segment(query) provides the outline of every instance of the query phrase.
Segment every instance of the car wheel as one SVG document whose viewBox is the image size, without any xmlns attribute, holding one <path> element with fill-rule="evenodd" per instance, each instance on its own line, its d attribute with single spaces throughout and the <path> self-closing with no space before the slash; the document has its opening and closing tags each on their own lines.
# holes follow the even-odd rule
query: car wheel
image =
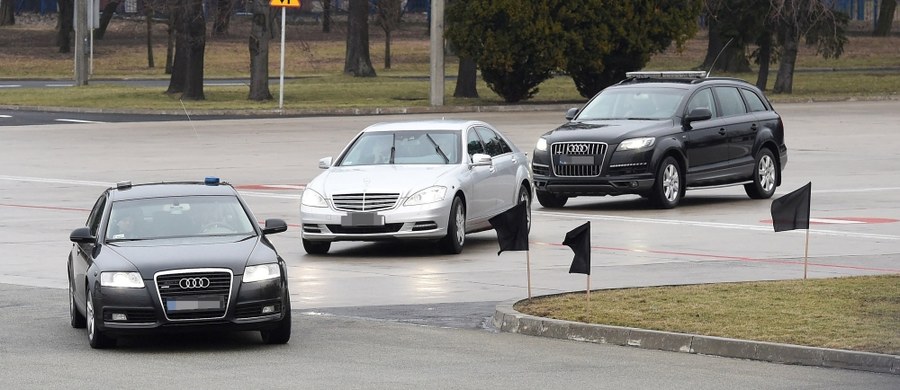
<svg viewBox="0 0 900 390">
<path fill-rule="evenodd" d="M 766 148 L 762 148 L 757 154 L 755 161 L 755 166 L 753 179 L 752 183 L 744 184 L 745 191 L 750 198 L 755 199 L 767 199 L 773 196 L 776 189 L 777 171 L 777 164 L 771 151 Z"/>
<path fill-rule="evenodd" d="M 302 239 L 303 246 L 305 251 L 309 254 L 316 255 L 320 255 L 325 254 L 329 251 L 331 243 L 330 241 L 313 241 L 305 239 Z"/>
<path fill-rule="evenodd" d="M 78 310 L 75 304 L 75 289 L 73 284 L 70 278 L 69 283 L 69 299 L 70 319 L 71 327 L 80 329 L 86 327 L 86 317 L 80 312 Z"/>
<path fill-rule="evenodd" d="M 530 232 L 531 225 L 532 221 L 531 204 L 531 193 L 526 185 L 521 185 L 519 192 L 518 203 L 525 203 L 527 226 L 528 231 Z"/>
<path fill-rule="evenodd" d="M 451 254 L 458 254 L 462 252 L 465 241 L 465 227 L 466 213 L 465 206 L 461 198 L 457 196 L 454 199 L 451 207 L 447 231 L 447 235 L 442 240 L 442 246 L 445 251 Z"/>
<path fill-rule="evenodd" d="M 650 197 L 651 202 L 657 207 L 663 209 L 670 209 L 676 207 L 680 201 L 684 193 L 684 189 L 680 172 L 680 167 L 677 161 L 673 157 L 669 156 L 664 159 L 658 170 Z"/>
<path fill-rule="evenodd" d="M 285 344 L 290 340 L 291 334 L 291 311 L 290 296 L 286 287 L 284 292 L 285 302 L 283 306 L 284 315 L 282 319 L 276 327 L 268 330 L 264 330 L 260 332 L 263 342 L 267 344 Z"/>
<path fill-rule="evenodd" d="M 558 195 L 543 191 L 537 191 L 536 194 L 539 202 L 543 207 L 548 208 L 561 208 L 567 203 L 568 197 L 563 195 Z"/>
<path fill-rule="evenodd" d="M 116 346 L 115 345 L 115 339 L 108 336 L 103 332 L 99 330 L 97 322 L 102 320 L 102 313 L 96 312 L 92 297 L 92 293 L 88 289 L 86 301 L 86 323 L 89 345 L 95 349 L 102 349 Z"/>
</svg>

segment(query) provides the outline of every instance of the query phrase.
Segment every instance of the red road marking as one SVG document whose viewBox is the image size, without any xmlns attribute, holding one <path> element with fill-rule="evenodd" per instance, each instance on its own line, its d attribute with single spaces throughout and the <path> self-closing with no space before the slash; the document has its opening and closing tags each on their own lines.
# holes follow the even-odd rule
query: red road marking
<svg viewBox="0 0 900 390">
<path fill-rule="evenodd" d="M 869 224 L 892 223 L 900 221 L 899 219 L 881 218 L 851 217 L 829 217 L 827 218 L 810 218 L 810 224 L 826 225 L 829 224 Z M 766 220 L 761 220 L 760 222 L 768 224 L 772 223 L 771 218 Z"/>
<path fill-rule="evenodd" d="M 0 207 L 27 208 L 32 209 L 61 210 L 64 211 L 71 211 L 88 212 L 92 211 L 90 209 L 80 208 L 71 208 L 65 207 L 47 206 L 27 205 L 5 204 L 0 204 Z"/>
</svg>

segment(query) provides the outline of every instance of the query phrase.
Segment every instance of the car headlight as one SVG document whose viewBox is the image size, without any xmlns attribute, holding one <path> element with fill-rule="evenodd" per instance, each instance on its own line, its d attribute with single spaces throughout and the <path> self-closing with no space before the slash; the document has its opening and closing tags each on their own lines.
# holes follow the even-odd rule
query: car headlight
<svg viewBox="0 0 900 390">
<path fill-rule="evenodd" d="M 242 280 L 245 283 L 260 281 L 278 278 L 281 276 L 280 266 L 276 263 L 272 263 L 266 264 L 245 267 Z"/>
<path fill-rule="evenodd" d="M 408 198 L 404 204 L 407 206 L 412 206 L 436 202 L 444 199 L 446 192 L 446 187 L 440 186 L 432 186 L 417 192 Z"/>
<path fill-rule="evenodd" d="M 542 137 L 541 139 L 540 137 L 536 144 L 535 149 L 541 151 L 546 151 L 548 146 L 547 143 L 546 139 Z"/>
<path fill-rule="evenodd" d="M 655 142 L 655 138 L 651 137 L 645 137 L 643 138 L 638 138 L 628 139 L 621 142 L 617 147 L 617 151 L 621 151 L 636 150 L 646 148 L 653 146 Z"/>
<path fill-rule="evenodd" d="M 303 191 L 301 200 L 301 204 L 305 206 L 312 207 L 322 208 L 329 207 L 324 197 L 315 191 L 307 188 Z"/>
<path fill-rule="evenodd" d="M 142 288 L 146 286 L 139 272 L 100 272 L 100 283 L 102 287 L 133 288 Z"/>
</svg>

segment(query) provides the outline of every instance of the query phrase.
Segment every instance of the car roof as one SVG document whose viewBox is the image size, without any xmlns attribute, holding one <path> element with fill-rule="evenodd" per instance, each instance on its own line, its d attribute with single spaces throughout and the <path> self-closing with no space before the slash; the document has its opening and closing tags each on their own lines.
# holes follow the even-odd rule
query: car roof
<svg viewBox="0 0 900 390">
<path fill-rule="evenodd" d="M 204 182 L 166 182 L 146 183 L 130 185 L 126 182 L 118 185 L 109 189 L 110 197 L 112 201 L 163 197 L 208 195 L 237 195 L 236 191 L 229 183 L 207 184 Z"/>
<path fill-rule="evenodd" d="M 387 131 L 403 131 L 426 130 L 459 130 L 467 128 L 472 125 L 478 125 L 487 126 L 484 122 L 474 120 L 456 119 L 437 119 L 433 120 L 404 121 L 392 122 L 385 122 L 374 124 L 363 130 L 364 132 Z"/>
</svg>

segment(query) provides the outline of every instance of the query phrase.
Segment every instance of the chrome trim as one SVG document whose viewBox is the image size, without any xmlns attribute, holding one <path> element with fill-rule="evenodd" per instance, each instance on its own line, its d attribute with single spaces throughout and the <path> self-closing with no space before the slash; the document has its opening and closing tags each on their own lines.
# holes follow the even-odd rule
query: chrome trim
<svg viewBox="0 0 900 390">
<path fill-rule="evenodd" d="M 232 270 L 228 268 L 194 268 L 190 269 L 181 269 L 156 272 L 153 278 L 159 304 L 162 311 L 167 321 L 176 322 L 205 321 L 209 320 L 222 319 L 226 317 L 231 305 L 234 283 L 234 274 Z M 222 316 L 216 317 L 210 317 L 186 319 L 173 319 L 169 318 L 168 313 L 162 299 L 161 293 L 159 289 L 158 278 L 162 276 L 189 273 L 198 273 L 201 272 L 223 272 L 229 274 L 229 285 L 228 294 L 226 298 L 226 306 Z"/>
<path fill-rule="evenodd" d="M 604 142 L 577 142 L 557 142 L 549 145 L 552 174 L 558 177 L 595 177 L 600 176 L 608 149 L 608 144 Z M 597 156 L 600 160 L 600 164 L 569 164 L 562 166 L 557 164 L 558 156 L 563 154 L 568 155 L 591 156 Z"/>
</svg>

